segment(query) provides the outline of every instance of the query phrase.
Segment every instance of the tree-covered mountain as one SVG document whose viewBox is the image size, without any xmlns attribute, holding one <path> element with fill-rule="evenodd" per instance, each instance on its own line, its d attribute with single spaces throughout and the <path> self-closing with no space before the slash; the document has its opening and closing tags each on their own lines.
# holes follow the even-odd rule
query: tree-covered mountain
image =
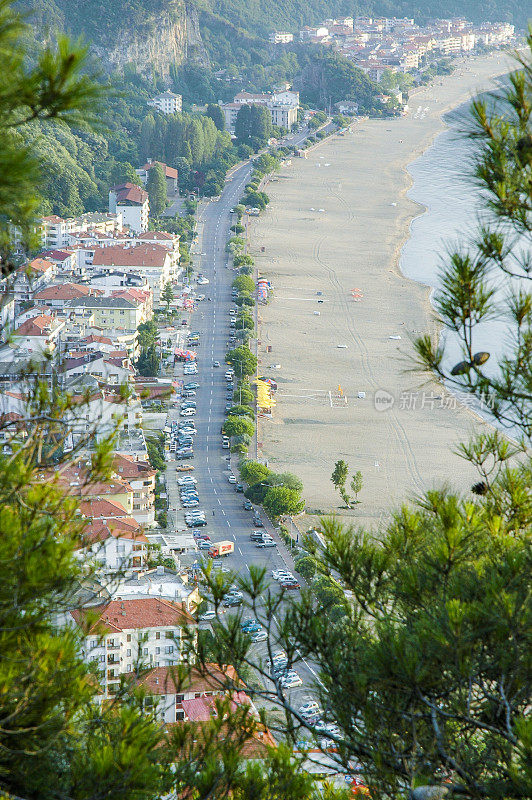
<svg viewBox="0 0 532 800">
<path fill-rule="evenodd" d="M 490 20 L 510 20 L 523 27 L 530 13 L 530 6 L 517 0 L 422 0 L 332 0 L 256 0 L 200 0 L 200 6 L 244 29 L 265 35 L 274 28 L 284 28 L 293 31 L 304 25 L 314 24 L 326 18 L 344 15 L 354 16 L 366 14 L 393 16 L 408 16 L 422 22 L 435 17 L 445 18 L 463 16 L 475 22 Z"/>
</svg>

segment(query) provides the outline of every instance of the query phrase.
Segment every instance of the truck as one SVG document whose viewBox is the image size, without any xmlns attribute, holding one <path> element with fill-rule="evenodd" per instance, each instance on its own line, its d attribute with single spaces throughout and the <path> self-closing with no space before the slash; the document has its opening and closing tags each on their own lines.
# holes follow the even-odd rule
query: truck
<svg viewBox="0 0 532 800">
<path fill-rule="evenodd" d="M 229 555 L 234 553 L 234 541 L 225 540 L 213 544 L 209 552 L 209 556 L 212 558 L 220 557 Z"/>
</svg>

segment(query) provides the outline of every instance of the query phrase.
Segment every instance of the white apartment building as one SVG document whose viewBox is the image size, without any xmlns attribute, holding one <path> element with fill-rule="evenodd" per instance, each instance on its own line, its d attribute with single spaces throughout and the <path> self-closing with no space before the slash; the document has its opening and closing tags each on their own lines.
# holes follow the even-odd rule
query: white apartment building
<svg viewBox="0 0 532 800">
<path fill-rule="evenodd" d="M 328 28 L 324 26 L 312 27 L 307 26 L 300 30 L 299 35 L 300 41 L 304 42 L 313 39 L 318 39 L 323 38 L 328 36 L 329 32 Z"/>
<path fill-rule="evenodd" d="M 184 662 L 187 656 L 184 650 L 184 627 L 194 631 L 198 625 L 182 604 L 154 597 L 146 597 L 139 599 L 115 598 L 100 609 L 74 610 L 70 614 L 72 624 L 82 625 L 89 615 L 96 617 L 85 639 L 82 655 L 87 663 L 96 663 L 100 671 L 100 681 L 105 697 L 114 694 L 119 686 L 121 675 L 132 673 L 137 662 L 154 667 L 167 667 Z"/>
<path fill-rule="evenodd" d="M 141 570 L 146 567 L 148 548 L 148 541 L 146 537 L 132 519 L 126 517 L 122 518 L 112 518 L 105 520 L 94 520 L 90 522 L 84 532 L 84 545 L 77 550 L 75 555 L 83 562 L 90 558 L 98 562 L 99 571 L 103 573 L 115 573 L 127 570 Z M 129 520 L 134 524 L 130 525 Z"/>
<path fill-rule="evenodd" d="M 277 92 L 269 93 L 255 93 L 241 92 L 236 95 L 232 103 L 220 104 L 224 115 L 226 127 L 229 132 L 234 134 L 236 121 L 239 110 L 244 105 L 259 105 L 266 106 L 270 112 L 272 124 L 289 129 L 297 120 L 299 104 L 299 92 L 285 89 Z"/>
<path fill-rule="evenodd" d="M 173 114 L 181 112 L 182 108 L 182 96 L 169 90 L 152 98 L 147 101 L 148 106 L 152 107 L 165 114 Z"/>
<path fill-rule="evenodd" d="M 287 44 L 293 42 L 294 36 L 292 33 L 280 31 L 275 31 L 269 34 L 269 39 L 270 43 L 275 44 Z"/>
<path fill-rule="evenodd" d="M 135 233 L 142 233 L 148 230 L 149 214 L 149 200 L 148 193 L 140 187 L 130 182 L 129 182 L 112 187 L 109 193 L 109 213 L 116 213 L 121 212 L 124 225 L 129 227 Z"/>
<path fill-rule="evenodd" d="M 40 222 L 40 227 L 43 249 L 60 249 L 72 244 L 71 235 L 88 231 L 89 229 L 103 233 L 113 233 L 122 228 L 123 221 L 120 212 L 110 214 L 96 213 L 83 214 L 79 217 L 64 219 L 56 215 L 44 216 Z"/>
</svg>

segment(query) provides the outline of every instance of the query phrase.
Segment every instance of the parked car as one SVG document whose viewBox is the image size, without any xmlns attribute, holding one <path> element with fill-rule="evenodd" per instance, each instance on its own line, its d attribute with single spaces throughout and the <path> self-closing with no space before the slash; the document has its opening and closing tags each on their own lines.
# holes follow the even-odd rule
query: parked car
<svg viewBox="0 0 532 800">
<path fill-rule="evenodd" d="M 292 574 L 285 570 L 281 569 L 274 569 L 272 572 L 272 576 L 275 581 L 280 580 L 284 578 L 286 578 L 293 579 L 294 577 Z"/>
<path fill-rule="evenodd" d="M 262 531 L 253 531 L 250 535 L 251 542 L 252 541 L 263 541 L 263 535 Z"/>
<path fill-rule="evenodd" d="M 193 416 L 197 413 L 195 408 L 186 408 L 179 412 L 181 417 L 186 417 Z"/>
<path fill-rule="evenodd" d="M 241 629 L 245 632 L 256 632 L 262 629 L 262 627 L 256 619 L 251 619 L 253 620 L 248 620 L 241 623 Z"/>
<path fill-rule="evenodd" d="M 191 398 L 196 396 L 196 391 L 191 389 L 192 390 L 184 390 L 182 394 L 182 397 L 185 398 Z"/>
<path fill-rule="evenodd" d="M 302 715 L 306 715 L 311 713 L 316 714 L 320 712 L 320 708 L 319 704 L 315 701 L 309 701 L 300 707 L 299 706 L 298 712 Z"/>
<path fill-rule="evenodd" d="M 243 493 L 244 491 L 244 487 L 242 484 L 238 483 L 235 486 L 235 491 L 238 493 Z"/>
<path fill-rule="evenodd" d="M 200 386 L 200 384 L 196 382 L 191 382 L 184 384 L 184 389 L 187 390 L 198 389 Z"/>
<path fill-rule="evenodd" d="M 272 539 L 268 539 L 270 540 L 264 540 L 260 542 L 258 542 L 256 546 L 263 549 L 266 548 L 276 547 L 276 542 Z"/>
<path fill-rule="evenodd" d="M 210 542 L 209 542 L 205 540 L 199 540 L 197 544 L 198 549 L 203 550 L 209 550 L 211 546 Z"/>
<path fill-rule="evenodd" d="M 254 525 L 257 527 L 264 527 L 264 525 L 259 515 L 255 515 L 254 518 Z"/>
<path fill-rule="evenodd" d="M 250 510 L 252 509 L 252 505 L 251 501 L 247 500 L 244 500 L 242 504 L 243 509 L 246 510 Z"/>
<path fill-rule="evenodd" d="M 264 631 L 259 631 L 251 635 L 251 641 L 254 643 L 265 641 L 268 637 L 268 636 L 267 632 L 263 630 Z"/>
<path fill-rule="evenodd" d="M 194 477 L 190 475 L 186 475 L 177 479 L 177 482 L 179 486 L 191 485 L 196 485 L 198 480 Z"/>
<path fill-rule="evenodd" d="M 197 618 L 201 622 L 209 621 L 215 618 L 216 618 L 216 611 L 211 609 L 212 610 L 208 610 Z"/>
<path fill-rule="evenodd" d="M 295 581 L 284 581 L 286 582 L 281 581 L 280 585 L 282 589 L 287 590 L 298 590 L 302 587 L 300 585 L 297 581 L 293 580 Z"/>
<path fill-rule="evenodd" d="M 304 684 L 301 678 L 296 672 L 289 672 L 286 676 L 282 677 L 279 682 L 282 687 L 286 689 L 295 688 Z"/>
<path fill-rule="evenodd" d="M 232 474 L 231 473 L 228 477 L 228 482 L 231 484 L 236 484 L 237 480 L 235 476 Z"/>
<path fill-rule="evenodd" d="M 231 607 L 238 606 L 242 605 L 242 598 L 231 596 L 233 597 L 228 597 L 223 603 L 225 607 Z"/>
<path fill-rule="evenodd" d="M 222 439 L 222 448 L 225 449 L 229 449 L 230 447 L 230 443 L 229 439 Z"/>
<path fill-rule="evenodd" d="M 213 363 L 213 367 L 217 368 L 220 367 L 220 362 L 216 360 Z"/>
</svg>

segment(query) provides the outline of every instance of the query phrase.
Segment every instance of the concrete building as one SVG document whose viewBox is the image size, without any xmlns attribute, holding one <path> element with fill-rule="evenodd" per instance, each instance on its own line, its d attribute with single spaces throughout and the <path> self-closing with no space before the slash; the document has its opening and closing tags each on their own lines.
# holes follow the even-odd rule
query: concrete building
<svg viewBox="0 0 532 800">
<path fill-rule="evenodd" d="M 181 604 L 153 597 L 138 599 L 117 598 L 99 608 L 73 610 L 70 615 L 73 624 L 84 628 L 90 618 L 91 624 L 85 639 L 82 655 L 87 663 L 94 663 L 99 669 L 100 684 L 105 697 L 114 694 L 119 687 L 121 676 L 132 672 L 138 662 L 156 668 L 177 665 L 185 660 L 184 628 L 194 631 L 197 627 L 195 620 Z"/>
<path fill-rule="evenodd" d="M 139 176 L 144 186 L 146 186 L 150 169 L 157 164 L 161 167 L 166 178 L 167 192 L 170 195 L 175 195 L 178 191 L 178 173 L 177 169 L 171 167 L 161 162 L 148 159 L 147 163 L 142 167 L 135 170 L 137 175 Z"/>
<path fill-rule="evenodd" d="M 143 319 L 142 303 L 132 298 L 127 300 L 123 297 L 88 296 L 79 298 L 69 301 L 65 308 L 66 314 L 71 309 L 78 311 L 81 309 L 90 311 L 94 316 L 96 327 L 105 330 L 114 330 L 135 331 Z"/>
<path fill-rule="evenodd" d="M 140 275 L 147 280 L 153 293 L 154 304 L 159 304 L 160 296 L 165 284 L 174 281 L 178 275 L 178 265 L 176 268 L 174 252 L 169 250 L 168 246 L 161 244 L 150 244 L 140 243 L 133 246 L 113 246 L 102 248 L 95 248 L 93 256 L 93 272 L 116 272 L 117 268 Z"/>
<path fill-rule="evenodd" d="M 148 106 L 152 107 L 165 114 L 173 114 L 181 112 L 182 108 L 182 96 L 171 91 L 168 90 L 152 98 L 147 101 Z"/>
<path fill-rule="evenodd" d="M 270 43 L 275 44 L 288 44 L 294 41 L 294 36 L 292 33 L 280 31 L 275 31 L 269 34 L 269 39 Z"/>
<path fill-rule="evenodd" d="M 119 212 L 122 214 L 123 224 L 128 227 L 135 233 L 142 233 L 148 230 L 149 212 L 149 202 L 148 193 L 143 189 L 130 182 L 129 182 L 112 187 L 109 193 L 109 213 L 115 213 Z"/>
</svg>

